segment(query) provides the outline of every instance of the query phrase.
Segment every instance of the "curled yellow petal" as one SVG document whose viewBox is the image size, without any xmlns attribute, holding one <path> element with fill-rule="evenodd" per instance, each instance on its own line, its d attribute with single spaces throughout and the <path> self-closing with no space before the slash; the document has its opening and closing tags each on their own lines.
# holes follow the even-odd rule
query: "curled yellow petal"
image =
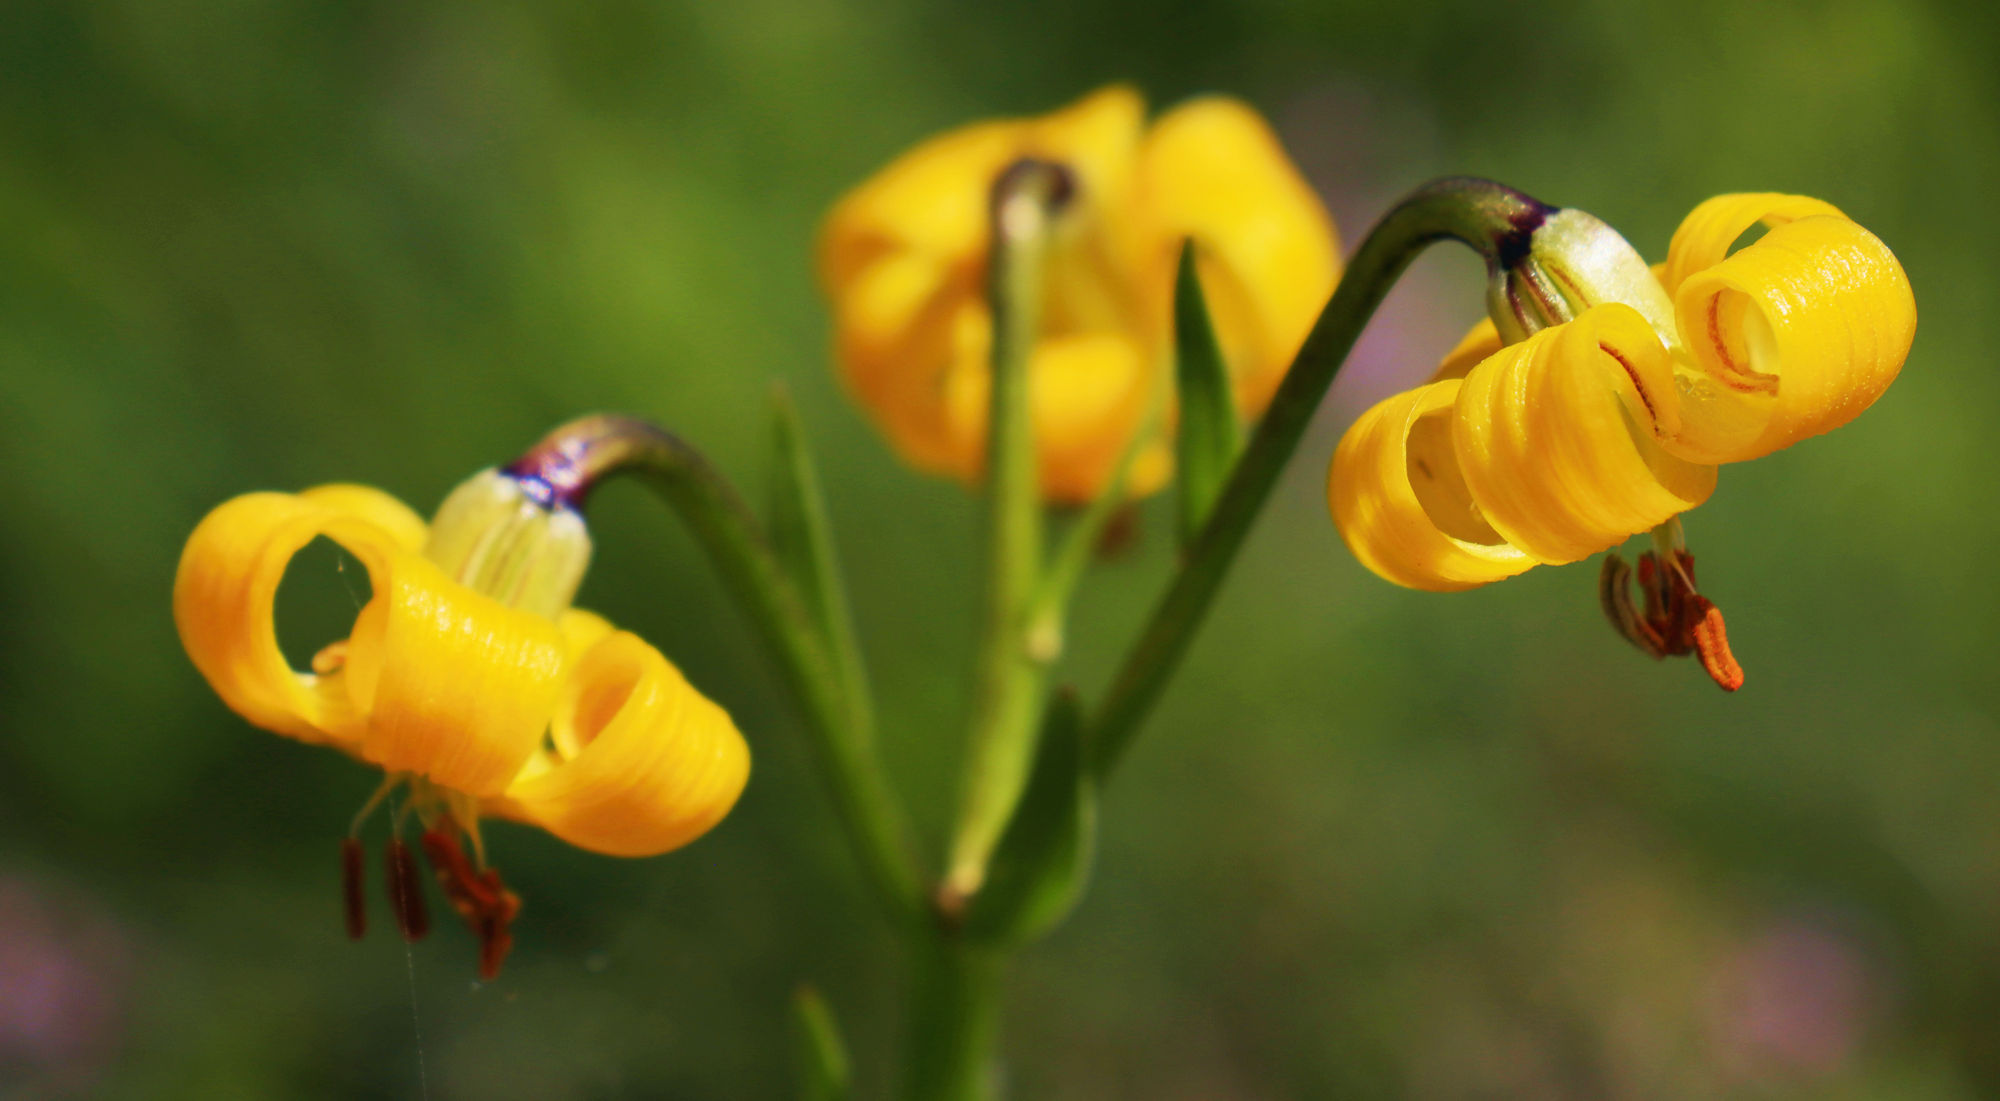
<svg viewBox="0 0 2000 1101">
<path fill-rule="evenodd" d="M 643 856 L 665 852 L 693 840 L 720 820 L 734 804 L 748 779 L 748 747 L 726 713 L 692 687 L 672 664 L 645 642 L 626 632 L 609 633 L 585 654 L 564 690 L 550 731 L 560 762 L 519 779 L 506 789 L 502 811 L 541 826 L 571 844 L 610 855 Z"/>
<path fill-rule="evenodd" d="M 1082 178 L 1084 185 L 1104 191 L 1107 199 L 1118 193 L 1129 176 L 1144 122 L 1145 104 L 1143 97 L 1130 85 L 1114 84 L 1096 90 L 1072 104 L 1027 123 L 1022 154 L 1063 164 Z"/>
<path fill-rule="evenodd" d="M 1507 544 L 1480 515 L 1467 490 L 1451 446 L 1452 412 L 1461 383 L 1453 378 L 1395 395 L 1365 412 L 1344 435 L 1329 469 L 1328 498 L 1338 529 L 1356 557 L 1373 572 L 1397 584 L 1436 592 L 1466 589 L 1524 572 L 1536 561 Z"/>
<path fill-rule="evenodd" d="M 822 228 L 819 246 L 819 275 L 830 293 L 837 295 L 864 269 L 884 256 L 908 250 L 976 269 L 987 239 L 988 195 L 992 179 L 1019 155 L 1026 124 L 1008 120 L 972 124 L 923 141 L 842 198 L 830 212 Z"/>
<path fill-rule="evenodd" d="M 451 580 L 426 559 L 399 555 L 384 572 L 370 571 L 375 594 L 358 617 L 348 644 L 345 679 L 356 709 L 367 717 L 359 748 L 362 757 L 388 770 L 414 772 L 448 788 L 477 797 L 500 793 L 540 744 L 562 685 L 567 653 L 563 634 L 554 621 L 504 605 Z"/>
<path fill-rule="evenodd" d="M 602 615 L 583 609 L 570 607 L 558 618 L 557 625 L 572 662 L 576 660 L 616 629 Z"/>
<path fill-rule="evenodd" d="M 825 221 L 819 244 L 819 274 L 834 311 L 836 353 L 846 384 L 903 458 L 921 469 L 975 482 L 983 465 L 991 328 L 985 284 L 992 186 L 1012 161 L 1030 157 L 1063 165 L 1074 185 L 1052 223 L 1043 260 L 1036 349 L 1029 369 L 1043 496 L 1070 503 L 1098 495 L 1169 377 L 1173 266 L 1183 239 L 1192 236 L 1203 245 L 1200 273 L 1236 388 L 1238 407 L 1253 415 L 1265 405 L 1338 277 L 1338 243 L 1318 201 L 1255 112 L 1235 101 L 1203 98 L 1170 112 L 1148 131 L 1139 94 L 1115 84 L 1045 116 L 967 126 L 921 144 L 840 199 Z M 1157 488 L 1171 473 L 1170 452 L 1164 443 L 1143 445 L 1127 490 L 1140 496 Z"/>
<path fill-rule="evenodd" d="M 1736 193 L 1717 196 L 1700 203 L 1682 222 L 1671 241 L 1666 262 L 1655 269 L 1663 286 L 1672 295 L 1688 277 L 1721 261 L 1738 238 L 1758 222 L 1773 227 L 1804 217 L 1819 216 L 1845 217 L 1839 209 L 1817 198 L 1777 193 Z"/>
<path fill-rule="evenodd" d="M 1191 237 L 1198 243 L 1198 274 L 1232 378 L 1238 407 L 1253 416 L 1264 408 L 1340 277 L 1338 236 L 1325 208 L 1258 113 L 1238 100 L 1206 96 L 1178 106 L 1161 117 L 1147 135 L 1141 155 L 1141 190 L 1160 236 L 1149 277 L 1163 308 L 1181 240 Z"/>
<path fill-rule="evenodd" d="M 947 401 L 950 375 L 958 370 L 985 370 L 984 359 L 990 346 L 990 324 L 976 285 L 939 282 L 934 277 L 939 264 L 917 253 L 887 258 L 867 269 L 835 304 L 837 357 L 850 391 L 896 448 L 913 465 L 932 472 L 957 473 L 972 446 L 949 420 Z"/>
<path fill-rule="evenodd" d="M 275 599 L 288 562 L 311 541 L 324 534 L 363 563 L 378 591 L 394 562 L 423 542 L 424 522 L 388 495 L 362 486 L 324 486 L 303 494 L 255 493 L 236 497 L 208 513 L 189 538 L 178 567 L 174 592 L 174 617 L 183 645 L 200 672 L 229 707 L 255 725 L 308 742 L 351 745 L 359 735 L 357 715 L 337 673 L 329 676 L 293 670 L 280 649 L 275 626 Z"/>
<path fill-rule="evenodd" d="M 1498 352 L 1505 345 L 1493 320 L 1487 316 L 1474 325 L 1454 348 L 1443 357 L 1431 380 L 1462 379 L 1479 363 Z"/>
<path fill-rule="evenodd" d="M 1871 405 L 1898 375 L 1914 335 L 1916 311 L 1907 276 L 1887 246 L 1844 216 L 1819 214 L 1784 222 L 1731 256 L 1685 277 L 1674 294 L 1680 332 L 1700 372 L 1684 371 L 1684 428 L 1669 444 L 1677 454 L 1705 463 L 1750 460 L 1845 424 Z"/>
<path fill-rule="evenodd" d="M 1144 101 L 1129 87 L 1112 85 L 1042 118 L 994 120 L 966 125 L 923 141 L 841 198 L 823 223 L 818 252 L 821 281 L 837 298 L 863 270 L 887 256 L 912 251 L 946 263 L 955 273 L 976 277 L 985 263 L 991 187 L 1001 172 L 1016 159 L 1031 156 L 1062 162 L 1080 178 L 1079 203 L 1112 205 L 1122 200 L 1143 119 Z"/>
<path fill-rule="evenodd" d="M 1609 303 L 1502 350 L 1469 372 L 1457 394 L 1451 442 L 1466 484 L 1486 521 L 1512 546 L 1544 563 L 1576 561 L 1650 528 L 1706 499 L 1715 485 L 1715 468 L 1686 462 L 1662 450 L 1655 436 L 1677 432 L 1679 415 L 1670 355 L 1643 317 L 1630 307 Z"/>
</svg>

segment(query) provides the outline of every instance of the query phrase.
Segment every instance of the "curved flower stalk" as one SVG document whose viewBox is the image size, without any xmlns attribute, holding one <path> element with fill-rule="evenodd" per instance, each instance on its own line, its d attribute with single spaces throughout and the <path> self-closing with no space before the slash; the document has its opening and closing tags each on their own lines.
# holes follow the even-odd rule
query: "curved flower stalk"
<svg viewBox="0 0 2000 1101">
<path fill-rule="evenodd" d="M 1915 331 L 1915 304 L 1903 269 L 1881 241 L 1822 200 L 1775 194 L 1739 194 L 1708 199 L 1682 223 L 1660 268 L 1649 270 L 1617 233 L 1580 211 L 1559 211 L 1538 228 L 1523 261 L 1494 275 L 1491 321 L 1476 328 L 1426 385 L 1387 399 L 1362 415 L 1344 436 L 1329 470 L 1328 500 L 1342 535 L 1358 558 L 1379 576 L 1409 587 L 1445 591 L 1479 586 L 1545 564 L 1575 562 L 1673 520 L 1714 492 L 1719 464 L 1751 460 L 1846 424 L 1880 397 L 1900 370 Z M 1653 654 L 1694 650 L 1721 659 L 1690 632 L 1708 622 L 1719 638 L 1719 614 L 1693 591 L 1692 564 L 1675 530 L 1641 571 L 1650 611 L 1633 610 L 1617 566 L 1607 566 L 1607 594 L 1620 630 Z M 1733 253 L 1730 245 L 1760 222 L 1768 231 Z M 1741 671 L 1710 667 L 1725 688 L 1740 685 Z"/>
<path fill-rule="evenodd" d="M 985 462 L 994 321 L 988 300 L 991 194 L 1007 167 L 1025 159 L 1055 165 L 1070 184 L 1045 260 L 1040 322 L 1027 368 L 1041 494 L 1060 503 L 1089 502 L 1110 482 L 1170 376 L 1173 270 L 1184 239 L 1200 245 L 1200 273 L 1240 409 L 1253 416 L 1265 407 L 1340 273 L 1333 223 L 1263 121 L 1240 101 L 1212 96 L 1182 104 L 1146 127 L 1142 99 L 1132 89 L 1113 85 L 1046 117 L 976 123 L 923 142 L 841 199 L 825 221 L 819 247 L 819 276 L 834 306 L 838 363 L 851 390 L 901 455 L 916 467 L 971 482 L 979 479 Z M 1168 480 L 1172 460 L 1165 441 L 1153 441 L 1136 455 L 1126 485 L 1134 495 L 1152 492 Z"/>
<path fill-rule="evenodd" d="M 592 549 L 582 519 L 538 482 L 489 469 L 454 490 L 430 525 L 386 493 L 360 486 L 331 484 L 295 494 L 253 492 L 220 505 L 197 526 L 182 555 L 174 592 L 175 621 L 190 658 L 226 704 L 254 724 L 307 743 L 330 745 L 388 773 L 370 809 L 399 786 L 407 792 L 396 822 L 415 812 L 424 827 L 423 842 L 447 898 L 480 936 L 482 973 L 495 976 L 510 944 L 507 928 L 520 903 L 485 863 L 479 820 L 492 815 L 535 825 L 580 848 L 619 857 L 669 852 L 706 832 L 732 808 L 749 775 L 748 747 L 727 714 L 697 691 L 658 650 L 592 613 L 569 607 Z M 278 647 L 273 605 L 287 565 L 299 550 L 323 535 L 364 566 L 373 592 L 347 637 L 320 650 L 308 671 L 294 670 Z M 411 855 L 398 836 L 390 846 L 390 894 L 400 928 L 413 939 L 427 928 Z M 345 857 L 350 931 L 362 929 L 358 842 L 350 835 Z"/>
</svg>

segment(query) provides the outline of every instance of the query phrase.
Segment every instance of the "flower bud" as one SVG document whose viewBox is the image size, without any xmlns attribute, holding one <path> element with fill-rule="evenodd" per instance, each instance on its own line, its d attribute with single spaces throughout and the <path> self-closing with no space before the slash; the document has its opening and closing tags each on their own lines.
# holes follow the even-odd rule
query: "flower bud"
<svg viewBox="0 0 2000 1101">
<path fill-rule="evenodd" d="M 588 565 L 593 547 L 584 520 L 574 509 L 533 493 L 524 481 L 495 469 L 486 469 L 455 488 L 438 509 L 422 553 L 460 583 L 511 606 L 551 619 L 569 608 Z"/>
<path fill-rule="evenodd" d="M 1672 301 L 1638 252 L 1612 227 L 1582 210 L 1563 209 L 1552 212 L 1533 233 L 1526 252 L 1516 261 L 1496 268 L 1488 284 L 1488 309 L 1505 343 L 1517 343 L 1538 330 L 1573 319 L 1592 306 L 1616 302 L 1635 308 L 1670 347 L 1678 344 Z"/>
</svg>

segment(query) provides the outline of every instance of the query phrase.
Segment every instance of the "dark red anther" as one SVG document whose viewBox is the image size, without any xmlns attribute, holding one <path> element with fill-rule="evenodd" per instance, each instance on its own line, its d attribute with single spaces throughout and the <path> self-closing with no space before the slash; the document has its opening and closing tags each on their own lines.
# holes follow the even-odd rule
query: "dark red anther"
<svg viewBox="0 0 2000 1101">
<path fill-rule="evenodd" d="M 1665 643 L 1651 625 L 1650 619 L 1633 606 L 1630 586 L 1632 570 L 1622 557 L 1614 553 L 1607 553 L 1600 573 L 1599 592 L 1602 609 L 1616 631 L 1634 646 L 1656 660 L 1666 655 Z M 1650 559 L 1641 559 L 1641 579 L 1651 579 Z M 1647 593 L 1650 602 L 1650 588 Z"/>
<path fill-rule="evenodd" d="M 399 929 L 406 941 L 415 942 L 424 938 L 429 930 L 428 915 L 421 888 L 421 881 L 415 858 L 406 843 L 399 838 L 390 841 L 387 853 L 387 886 L 391 904 Z"/>
<path fill-rule="evenodd" d="M 1099 534 L 1094 549 L 1097 559 L 1107 562 L 1124 559 L 1139 546 L 1142 534 L 1142 516 L 1135 502 L 1127 501 L 1116 508 Z"/>
<path fill-rule="evenodd" d="M 1637 580 L 1642 603 L 1634 607 L 1630 582 L 1632 572 L 1617 554 L 1608 554 L 1600 576 L 1600 600 L 1614 628 L 1637 648 L 1655 658 L 1695 654 L 1717 685 L 1732 693 L 1744 684 L 1744 674 L 1729 648 L 1720 610 L 1695 589 L 1693 556 L 1684 550 L 1675 550 L 1671 563 L 1664 563 L 1651 551 L 1638 559 Z"/>
<path fill-rule="evenodd" d="M 364 936 L 366 929 L 366 917 L 364 891 L 365 855 L 359 839 L 349 837 L 343 841 L 341 851 L 342 887 L 346 929 L 350 939 L 359 940 Z"/>
<path fill-rule="evenodd" d="M 480 975 L 489 982 L 497 977 L 513 943 L 509 929 L 520 908 L 520 898 L 504 886 L 496 869 L 477 870 L 467 858 L 454 833 L 444 826 L 424 832 L 421 842 L 445 897 L 480 942 Z"/>
<path fill-rule="evenodd" d="M 490 869 L 480 875 L 480 885 L 493 901 L 472 925 L 480 943 L 480 972 L 483 979 L 491 981 L 497 978 L 502 965 L 512 946 L 510 924 L 521 908 L 518 896 L 504 887 L 496 870 Z"/>
</svg>

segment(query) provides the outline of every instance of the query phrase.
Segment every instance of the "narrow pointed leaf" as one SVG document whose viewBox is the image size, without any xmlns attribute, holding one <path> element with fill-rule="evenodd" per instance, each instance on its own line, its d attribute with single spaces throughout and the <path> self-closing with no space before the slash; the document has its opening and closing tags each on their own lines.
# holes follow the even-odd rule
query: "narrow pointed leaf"
<svg viewBox="0 0 2000 1101">
<path fill-rule="evenodd" d="M 781 563 L 794 580 L 811 616 L 833 654 L 848 701 L 862 730 L 868 728 L 871 708 L 866 679 L 819 480 L 797 411 L 785 387 L 773 387 L 772 398 L 776 467 L 771 521 L 772 543 Z"/>
<path fill-rule="evenodd" d="M 1220 494 L 1240 449 L 1241 435 L 1232 388 L 1197 275 L 1194 243 L 1190 239 L 1182 248 L 1177 275 L 1174 310 L 1176 374 L 1179 402 L 1177 462 L 1180 531 L 1183 545 L 1198 531 Z"/>
<path fill-rule="evenodd" d="M 851 1073 L 848 1053 L 830 1007 L 817 990 L 803 985 L 796 991 L 791 1004 L 791 1025 L 794 1063 L 800 1101 L 845 1101 L 851 1096 Z"/>
<path fill-rule="evenodd" d="M 1030 780 L 994 855 L 986 882 L 968 905 L 965 930 L 972 937 L 995 942 L 1022 943 L 1037 938 L 1058 924 L 1075 904 L 1087 879 L 1094 848 L 1096 795 L 1081 741 L 1081 713 L 1074 692 L 1058 692 L 1047 710 Z"/>
</svg>

